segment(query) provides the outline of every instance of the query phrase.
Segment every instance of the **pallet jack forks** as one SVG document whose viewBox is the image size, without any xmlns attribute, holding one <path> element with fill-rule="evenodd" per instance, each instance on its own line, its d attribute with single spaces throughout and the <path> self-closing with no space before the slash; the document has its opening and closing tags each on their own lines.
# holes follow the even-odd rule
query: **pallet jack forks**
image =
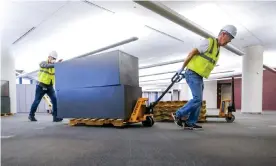
<svg viewBox="0 0 276 166">
<path fill-rule="evenodd" d="M 82 118 L 76 119 L 72 119 L 69 121 L 69 125 L 73 126 L 80 125 L 93 126 L 97 126 L 110 125 L 111 124 L 116 127 L 122 127 L 126 125 L 131 124 L 142 122 L 143 126 L 147 127 L 151 127 L 154 123 L 152 114 L 145 114 L 146 102 L 149 99 L 145 98 L 139 98 L 130 117 L 131 118 L 127 120 L 121 119 L 106 119 L 88 118 L 84 119 Z"/>
<path fill-rule="evenodd" d="M 94 119 L 88 118 L 84 119 L 82 118 L 76 119 L 72 119 L 69 121 L 69 125 L 74 126 L 78 125 L 97 126 L 101 126 L 107 124 L 111 124 L 116 127 L 122 127 L 128 124 L 138 123 L 142 122 L 143 127 L 151 127 L 154 125 L 153 110 L 153 109 L 163 97 L 176 82 L 180 82 L 184 76 L 183 74 L 178 75 L 177 73 L 176 73 L 171 80 L 171 84 L 168 87 L 156 101 L 152 103 L 148 106 L 146 106 L 146 101 L 148 101 L 148 98 L 139 98 L 137 101 L 133 111 L 129 119 L 128 120 L 118 119 L 98 119 L 92 118 Z"/>
<path fill-rule="evenodd" d="M 226 120 L 226 122 L 231 123 L 235 120 L 235 115 L 234 117 L 233 112 L 236 112 L 234 96 L 235 96 L 234 91 L 234 77 L 232 77 L 231 85 L 232 91 L 232 95 L 231 100 L 225 100 L 221 101 L 221 103 L 219 113 L 218 115 L 206 115 L 206 118 L 225 118 Z M 229 105 L 226 110 L 226 104 L 229 103 Z"/>
</svg>

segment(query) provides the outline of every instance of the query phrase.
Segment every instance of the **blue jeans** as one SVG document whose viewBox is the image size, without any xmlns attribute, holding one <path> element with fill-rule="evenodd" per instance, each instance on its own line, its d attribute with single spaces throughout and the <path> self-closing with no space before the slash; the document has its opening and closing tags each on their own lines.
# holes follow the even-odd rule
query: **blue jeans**
<svg viewBox="0 0 276 166">
<path fill-rule="evenodd" d="M 179 118 L 185 117 L 189 115 L 187 122 L 189 124 L 195 124 L 198 120 L 198 119 L 202 104 L 203 92 L 204 87 L 203 78 L 192 70 L 187 69 L 185 72 L 185 78 L 187 83 L 190 88 L 192 93 L 193 99 L 189 100 L 183 107 L 178 110 L 177 109 L 176 116 Z"/>
<path fill-rule="evenodd" d="M 33 116 L 35 116 L 35 113 L 40 102 L 42 98 L 45 94 L 47 94 L 51 100 L 52 104 L 52 113 L 53 117 L 56 117 L 57 115 L 57 101 L 54 89 L 52 86 L 47 88 L 47 90 L 43 90 L 42 86 L 36 85 L 36 89 L 34 102 L 33 103 L 31 107 L 30 114 L 28 115 Z"/>
</svg>

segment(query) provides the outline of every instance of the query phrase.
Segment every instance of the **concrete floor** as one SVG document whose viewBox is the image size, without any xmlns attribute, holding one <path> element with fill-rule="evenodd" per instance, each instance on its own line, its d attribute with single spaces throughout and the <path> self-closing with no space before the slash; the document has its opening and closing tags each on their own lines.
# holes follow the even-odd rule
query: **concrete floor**
<svg viewBox="0 0 276 166">
<path fill-rule="evenodd" d="M 38 122 L 28 122 L 27 118 L 27 114 L 18 114 L 12 117 L 5 117 L 1 118 L 2 166 L 72 166 L 97 166 L 126 166 L 145 165 L 149 166 L 153 165 L 160 166 L 229 166 L 245 166 L 276 165 L 276 111 L 274 112 L 266 112 L 262 115 L 244 115 L 237 112 L 235 122 L 231 124 L 225 123 L 224 120 L 211 119 L 213 122 L 203 124 L 205 130 L 199 131 L 190 131 L 179 128 L 172 123 L 157 123 L 151 128 L 143 128 L 138 125 L 122 129 L 118 129 L 109 127 L 72 127 L 67 125 L 68 120 L 61 123 L 53 123 L 50 115 L 44 114 L 37 114 Z"/>
</svg>

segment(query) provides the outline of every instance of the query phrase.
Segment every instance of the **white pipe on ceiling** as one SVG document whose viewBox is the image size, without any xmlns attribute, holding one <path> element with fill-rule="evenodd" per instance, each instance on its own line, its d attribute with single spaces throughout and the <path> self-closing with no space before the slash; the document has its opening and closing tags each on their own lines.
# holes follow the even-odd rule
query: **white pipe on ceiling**
<svg viewBox="0 0 276 166">
<path fill-rule="evenodd" d="M 131 38 L 118 42 L 102 48 L 92 51 L 76 57 L 74 57 L 70 59 L 66 60 L 66 61 L 78 58 L 80 58 L 95 54 L 106 50 L 120 46 L 137 40 L 139 39 L 136 37 L 131 37 Z M 35 73 L 39 71 L 40 70 L 37 70 L 27 73 L 16 76 L 16 78 L 22 77 L 26 77 L 27 76 Z"/>
<path fill-rule="evenodd" d="M 183 27 L 184 28 L 189 30 L 205 38 L 212 37 L 214 38 L 215 36 L 191 21 L 175 11 L 161 3 L 162 2 L 144 1 L 133 1 L 136 3 L 160 15 L 177 24 Z M 236 47 L 231 44 L 228 44 L 224 47 L 228 50 L 240 56 L 244 55 L 245 53 Z M 263 64 L 263 67 L 268 70 L 274 73 L 276 73 L 276 70 L 268 66 Z"/>
</svg>

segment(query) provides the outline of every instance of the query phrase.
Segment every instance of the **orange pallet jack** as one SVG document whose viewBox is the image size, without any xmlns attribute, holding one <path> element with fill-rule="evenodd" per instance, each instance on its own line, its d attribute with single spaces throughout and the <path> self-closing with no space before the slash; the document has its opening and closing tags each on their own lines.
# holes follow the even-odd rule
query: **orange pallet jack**
<svg viewBox="0 0 276 166">
<path fill-rule="evenodd" d="M 231 85 L 232 93 L 231 98 L 233 99 L 229 100 L 225 100 L 221 101 L 220 109 L 219 110 L 219 114 L 217 115 L 206 115 L 206 118 L 225 118 L 226 120 L 226 122 L 231 123 L 235 120 L 235 115 L 234 117 L 233 112 L 236 112 L 234 96 L 235 96 L 234 93 L 234 77 L 232 77 Z"/>
<path fill-rule="evenodd" d="M 168 87 L 156 101 L 152 103 L 151 102 L 149 106 L 146 105 L 146 101 L 148 101 L 148 98 L 139 98 L 137 101 L 133 111 L 129 119 L 128 120 L 120 119 L 100 119 L 92 118 L 82 119 L 84 118 L 76 119 L 72 119 L 69 121 L 69 125 L 74 126 L 80 125 L 93 126 L 97 126 L 110 125 L 110 124 L 116 127 L 122 127 L 126 125 L 143 122 L 141 124 L 145 127 L 152 127 L 154 124 L 153 113 L 153 109 L 163 97 L 170 89 L 176 82 L 180 82 L 183 79 L 184 75 L 182 74 L 179 75 L 176 73 L 171 80 L 171 84 Z"/>
</svg>

